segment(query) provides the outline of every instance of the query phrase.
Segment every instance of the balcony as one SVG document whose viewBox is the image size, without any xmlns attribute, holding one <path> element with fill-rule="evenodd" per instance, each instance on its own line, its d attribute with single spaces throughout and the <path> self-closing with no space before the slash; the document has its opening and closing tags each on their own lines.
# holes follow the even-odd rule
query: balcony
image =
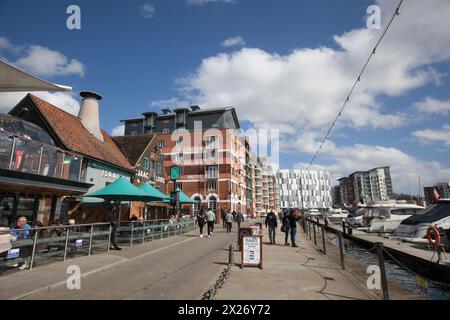
<svg viewBox="0 0 450 320">
<path fill-rule="evenodd" d="M 0 169 L 53 178 L 72 181 L 76 182 L 80 182 L 81 166 L 83 158 L 80 156 L 43 143 L 15 136 L 4 132 L 0 132 Z"/>
</svg>

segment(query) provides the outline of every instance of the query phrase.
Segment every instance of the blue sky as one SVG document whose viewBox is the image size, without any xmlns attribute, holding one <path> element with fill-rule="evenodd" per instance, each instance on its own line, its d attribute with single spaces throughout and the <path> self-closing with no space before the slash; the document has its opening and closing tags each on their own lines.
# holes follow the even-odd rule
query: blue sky
<svg viewBox="0 0 450 320">
<path fill-rule="evenodd" d="M 382 8 L 384 22 L 397 2 L 392 0 L 352 1 L 247 0 L 221 1 L 193 4 L 185 0 L 122 1 L 44 1 L 0 0 L 0 57 L 20 66 L 53 82 L 73 86 L 72 97 L 58 99 L 76 108 L 78 91 L 95 90 L 104 96 L 101 106 L 101 125 L 111 133 L 122 119 L 138 117 L 144 112 L 172 104 L 195 103 L 205 108 L 226 105 L 236 105 L 244 128 L 259 127 L 281 128 L 283 149 L 279 167 L 288 168 L 304 168 L 337 112 L 354 77 L 380 33 L 366 29 L 366 10 L 369 5 L 377 4 Z M 450 14 L 448 0 L 431 0 L 423 5 L 417 0 L 410 0 L 393 26 L 385 47 L 381 47 L 368 77 L 334 133 L 327 148 L 317 161 L 317 168 L 329 170 L 335 177 L 381 165 L 393 165 L 394 187 L 403 192 L 407 183 L 415 184 L 419 174 L 425 183 L 450 180 L 449 157 L 450 144 L 446 138 L 450 136 L 450 92 L 449 88 L 450 34 L 431 27 L 429 21 L 437 21 L 444 30 L 449 23 L 442 20 L 442 16 Z M 36 69 L 36 63 L 50 51 L 67 57 L 54 72 Z M 81 30 L 67 30 L 66 25 L 66 7 L 76 3 L 81 9 Z M 19 97 L 9 95 L 0 102 L 1 111 L 7 111 Z M 238 37 L 242 40 L 236 46 L 223 47 L 224 40 Z M 241 81 L 246 85 L 246 91 L 234 86 Z M 437 106 L 434 112 L 424 111 L 429 105 Z M 40 55 L 30 55 L 38 45 Z M 424 5 L 436 10 L 424 11 Z M 428 18 L 423 12 L 430 12 Z"/>
</svg>

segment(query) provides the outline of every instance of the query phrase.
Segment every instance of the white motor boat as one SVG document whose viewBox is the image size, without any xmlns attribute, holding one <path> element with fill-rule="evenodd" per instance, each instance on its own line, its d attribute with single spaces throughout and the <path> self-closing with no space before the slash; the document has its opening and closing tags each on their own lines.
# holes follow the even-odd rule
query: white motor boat
<svg viewBox="0 0 450 320">
<path fill-rule="evenodd" d="M 447 233 L 449 233 L 450 227 L 450 199 L 442 199 L 436 203 L 427 207 L 427 208 L 417 214 L 402 221 L 398 227 L 392 235 L 393 238 L 408 242 L 419 243 L 427 243 L 426 237 L 427 235 L 427 231 L 430 226 L 434 226 L 445 231 Z"/>
<path fill-rule="evenodd" d="M 339 224 L 343 221 L 341 220 L 346 220 L 350 214 L 347 210 L 339 209 L 331 209 L 325 213 L 325 218 L 327 219 L 328 223 L 335 224 Z"/>
<path fill-rule="evenodd" d="M 369 205 L 363 208 L 362 225 L 359 229 L 364 231 L 378 233 L 391 233 L 395 231 L 401 223 L 404 220 L 418 213 L 424 209 L 424 207 L 404 202 L 383 202 L 385 203 L 380 203 Z"/>
</svg>

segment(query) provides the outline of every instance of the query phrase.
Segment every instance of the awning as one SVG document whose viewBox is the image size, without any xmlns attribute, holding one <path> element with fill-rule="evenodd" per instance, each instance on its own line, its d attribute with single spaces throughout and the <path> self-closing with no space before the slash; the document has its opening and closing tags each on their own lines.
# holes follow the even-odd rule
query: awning
<svg viewBox="0 0 450 320">
<path fill-rule="evenodd" d="M 150 202 L 154 200 L 154 198 L 131 183 L 127 180 L 125 178 L 121 177 L 113 183 L 95 192 L 84 195 L 83 197 L 96 198 L 100 198 L 109 201 L 129 201 L 146 202 Z"/>
<path fill-rule="evenodd" d="M 15 67 L 0 59 L 0 92 L 39 91 L 70 91 L 73 89 L 71 87 L 54 84 L 38 78 Z"/>
<path fill-rule="evenodd" d="M 170 201 L 171 198 L 165 195 L 155 188 L 148 183 L 145 183 L 140 186 L 140 189 L 150 196 L 154 197 L 154 201 L 150 201 L 153 202 L 165 203 L 163 202 L 166 200 Z"/>
</svg>

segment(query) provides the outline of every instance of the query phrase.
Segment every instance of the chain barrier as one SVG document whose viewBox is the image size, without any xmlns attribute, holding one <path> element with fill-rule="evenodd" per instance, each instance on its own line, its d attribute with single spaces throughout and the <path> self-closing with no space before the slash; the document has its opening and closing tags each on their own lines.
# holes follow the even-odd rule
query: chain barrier
<svg viewBox="0 0 450 320">
<path fill-rule="evenodd" d="M 229 265 L 228 267 L 224 269 L 224 270 L 219 277 L 219 278 L 215 283 L 213 286 L 211 286 L 209 290 L 203 295 L 202 300 L 213 300 L 213 299 L 216 294 L 218 289 L 222 287 L 225 282 L 228 279 L 231 269 Z"/>
<path fill-rule="evenodd" d="M 450 284 L 432 280 L 421 275 L 413 271 L 402 263 L 397 259 L 383 246 L 382 247 L 383 251 L 396 263 L 404 269 L 410 273 L 427 281 L 442 287 L 450 288 Z"/>
</svg>

